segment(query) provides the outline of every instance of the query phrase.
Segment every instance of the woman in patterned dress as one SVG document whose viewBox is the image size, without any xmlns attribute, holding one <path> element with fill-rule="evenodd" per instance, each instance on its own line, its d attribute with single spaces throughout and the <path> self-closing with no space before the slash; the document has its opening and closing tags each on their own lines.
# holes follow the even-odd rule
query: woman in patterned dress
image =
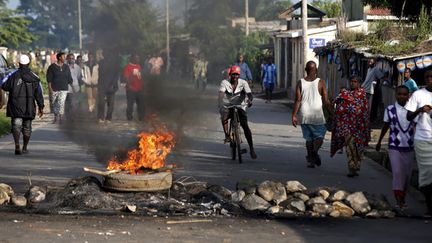
<svg viewBox="0 0 432 243">
<path fill-rule="evenodd" d="M 360 169 L 361 161 L 364 149 L 367 146 L 370 139 L 369 126 L 369 122 L 368 103 L 364 89 L 360 88 L 360 77 L 352 77 L 350 80 L 350 90 L 342 89 L 334 101 L 335 106 L 334 117 L 334 127 L 332 132 L 331 145 L 331 158 L 339 150 L 345 147 L 348 163 L 348 168 L 349 172 L 346 176 L 351 177 L 358 176 L 358 172 Z"/>
</svg>

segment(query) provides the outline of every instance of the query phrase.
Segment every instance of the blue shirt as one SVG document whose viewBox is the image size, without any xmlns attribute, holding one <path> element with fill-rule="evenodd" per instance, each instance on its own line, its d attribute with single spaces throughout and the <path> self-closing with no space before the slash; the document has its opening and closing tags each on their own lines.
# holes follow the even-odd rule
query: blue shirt
<svg viewBox="0 0 432 243">
<path fill-rule="evenodd" d="M 240 67 L 241 71 L 240 78 L 245 80 L 248 81 L 252 80 L 252 75 L 250 70 L 248 66 L 245 62 L 241 63 L 237 63 L 239 62 L 235 63 L 235 65 Z"/>
<path fill-rule="evenodd" d="M 275 84 L 276 82 L 276 65 L 274 64 L 265 64 L 263 67 L 263 83 L 266 84 Z"/>
<path fill-rule="evenodd" d="M 410 78 L 409 80 L 405 81 L 404 86 L 405 86 L 409 89 L 409 93 L 413 93 L 415 91 L 419 89 L 416 83 L 413 79 Z"/>
</svg>

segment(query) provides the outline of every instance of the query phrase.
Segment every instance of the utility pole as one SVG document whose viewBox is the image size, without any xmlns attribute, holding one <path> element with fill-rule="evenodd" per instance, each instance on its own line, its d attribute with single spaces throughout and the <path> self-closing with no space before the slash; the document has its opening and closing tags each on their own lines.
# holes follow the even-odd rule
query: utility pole
<svg viewBox="0 0 432 243">
<path fill-rule="evenodd" d="M 184 20 L 184 26 L 187 26 L 188 18 L 188 13 L 189 5 L 188 0 L 185 0 L 185 5 Z"/>
<path fill-rule="evenodd" d="M 247 0 L 245 0 L 245 31 L 247 37 L 249 34 L 249 1 Z"/>
<path fill-rule="evenodd" d="M 308 55 L 308 25 L 307 6 L 307 0 L 302 0 L 302 9 L 301 7 L 302 13 L 302 23 L 303 41 L 303 64 L 305 65 L 308 60 L 307 61 Z"/>
<path fill-rule="evenodd" d="M 77 0 L 78 2 L 78 20 L 79 36 L 79 47 L 81 51 L 82 49 L 82 25 L 81 8 L 81 0 Z"/>
<path fill-rule="evenodd" d="M 169 21 L 170 17 L 169 14 L 170 14 L 169 10 L 170 4 L 170 0 L 166 0 L 166 59 L 167 57 L 166 62 L 167 62 L 166 71 L 168 74 L 170 67 L 170 40 L 169 25 Z"/>
</svg>

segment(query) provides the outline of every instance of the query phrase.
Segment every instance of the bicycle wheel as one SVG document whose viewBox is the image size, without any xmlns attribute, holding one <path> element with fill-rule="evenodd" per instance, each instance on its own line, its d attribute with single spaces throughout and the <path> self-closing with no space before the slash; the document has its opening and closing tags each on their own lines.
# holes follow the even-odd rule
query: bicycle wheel
<svg viewBox="0 0 432 243">
<path fill-rule="evenodd" d="M 236 123 L 232 118 L 230 121 L 230 128 L 229 132 L 231 141 L 230 142 L 231 159 L 234 160 L 236 159 L 236 149 L 237 149 L 235 137 L 235 127 L 238 126 L 234 123 Z"/>
<path fill-rule="evenodd" d="M 238 125 L 234 128 L 234 132 L 235 136 L 234 136 L 236 151 L 237 149 L 238 159 L 239 163 L 242 163 L 242 156 L 240 144 L 241 144 L 241 141 L 239 127 Z"/>
</svg>

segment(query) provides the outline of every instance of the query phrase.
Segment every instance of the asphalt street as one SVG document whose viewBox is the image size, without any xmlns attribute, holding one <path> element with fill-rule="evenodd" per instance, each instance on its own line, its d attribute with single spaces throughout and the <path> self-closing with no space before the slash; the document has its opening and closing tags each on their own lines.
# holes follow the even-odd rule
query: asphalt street
<svg viewBox="0 0 432 243">
<path fill-rule="evenodd" d="M 185 176 L 234 189 L 236 182 L 242 179 L 253 179 L 259 182 L 266 180 L 283 181 L 298 180 L 311 189 L 321 186 L 334 187 L 351 191 L 361 191 L 383 194 L 393 203 L 390 172 L 368 159 L 364 159 L 359 177 L 351 178 L 346 177 L 347 167 L 344 154 L 338 154 L 333 158 L 329 157 L 329 136 L 325 141 L 321 153 L 323 166 L 312 169 L 306 168 L 304 143 L 300 128 L 294 128 L 291 124 L 290 110 L 285 104 L 287 100 L 276 100 L 269 105 L 260 99 L 255 99 L 252 108 L 248 110 L 250 126 L 252 130 L 258 159 L 253 160 L 245 153 L 243 165 L 229 159 L 229 147 L 223 143 L 223 136 L 216 104 L 217 90 L 211 86 L 203 95 L 189 90 L 185 93 L 167 91 L 156 98 L 150 95 L 147 101 L 147 113 L 158 113 L 160 119 L 177 133 L 177 144 L 173 152 L 168 158 L 168 164 L 175 163 L 178 167 L 174 172 L 174 179 Z M 363 242 L 369 240 L 380 242 L 430 242 L 432 223 L 418 217 L 424 213 L 425 207 L 418 192 L 411 188 L 407 201 L 409 214 L 414 217 L 376 220 L 359 218 L 349 219 L 299 219 L 283 220 L 245 217 L 235 218 L 220 217 L 213 218 L 212 222 L 168 225 L 166 220 L 182 220 L 176 219 L 138 217 L 131 215 L 112 216 L 106 215 L 79 216 L 69 215 L 31 215 L 0 211 L 0 242 L 117 242 L 144 242 L 158 240 L 162 242 L 331 242 L 342 240 L 346 242 Z M 125 122 L 124 92 L 119 92 L 113 123 L 104 125 L 97 124 L 87 116 L 71 125 L 50 125 L 50 115 L 36 121 L 28 155 L 15 156 L 12 136 L 0 137 L 0 182 L 9 184 L 19 193 L 24 194 L 30 181 L 35 185 L 61 186 L 70 179 L 87 175 L 81 168 L 86 166 L 104 169 L 107 161 L 114 154 L 133 146 L 136 142 L 136 135 L 144 126 L 138 122 Z"/>
</svg>

